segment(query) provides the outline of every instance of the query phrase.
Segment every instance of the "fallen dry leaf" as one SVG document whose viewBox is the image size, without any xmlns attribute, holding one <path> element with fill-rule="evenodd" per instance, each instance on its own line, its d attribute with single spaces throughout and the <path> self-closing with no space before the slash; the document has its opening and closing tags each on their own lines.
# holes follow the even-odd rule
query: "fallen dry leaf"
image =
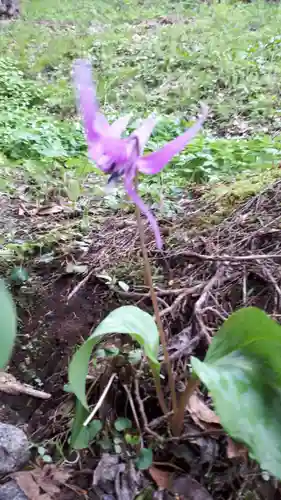
<svg viewBox="0 0 281 500">
<path fill-rule="evenodd" d="M 26 471 L 23 471 L 12 474 L 12 476 L 17 482 L 19 486 L 26 495 L 29 500 L 55 500 L 60 493 L 60 486 L 65 485 L 72 473 L 72 471 L 61 468 L 53 464 L 47 464 L 42 468 L 38 467 L 34 469 Z"/>
<path fill-rule="evenodd" d="M 38 468 L 30 471 L 34 479 L 40 488 L 52 498 L 56 495 L 60 493 L 60 489 L 55 483 L 52 476 L 50 474 L 49 478 L 44 471 L 44 467 L 43 469 Z"/>
<path fill-rule="evenodd" d="M 51 465 L 45 465 L 43 470 L 50 471 L 53 479 L 55 481 L 59 484 L 66 484 L 66 483 L 71 476 L 72 474 L 72 470 L 61 467 L 59 467 L 53 464 L 49 464 Z"/>
<path fill-rule="evenodd" d="M 34 208 L 31 207 L 35 205 L 28 205 L 28 206 L 24 203 L 20 203 L 18 211 L 18 214 L 21 216 L 26 215 L 31 216 L 33 211 L 34 211 Z"/>
<path fill-rule="evenodd" d="M 198 436 L 194 438 L 190 438 L 190 443 L 194 444 L 199 447 L 200 451 L 200 462 L 201 464 L 206 463 L 213 463 L 218 456 L 219 454 L 219 447 L 217 442 L 216 439 L 212 438 L 208 436 Z"/>
<path fill-rule="evenodd" d="M 20 471 L 22 472 L 18 472 L 14 473 L 12 477 L 15 479 L 18 485 L 25 494 L 29 500 L 41 500 L 40 489 L 37 483 L 33 478 L 31 471 Z M 50 497 L 49 498 L 44 500 L 51 500 Z"/>
<path fill-rule="evenodd" d="M 245 460 L 247 460 L 248 455 L 248 451 L 246 447 L 242 444 L 234 441 L 228 436 L 227 439 L 227 457 L 230 459 L 237 458 L 241 458 Z"/>
<path fill-rule="evenodd" d="M 18 210 L 18 214 L 19 216 L 23 216 L 25 214 L 25 210 L 22 205 L 20 205 Z"/>
<path fill-rule="evenodd" d="M 43 216 L 50 215 L 54 215 L 63 211 L 63 207 L 59 205 L 55 204 L 53 205 L 43 206 L 37 210 L 37 214 Z"/>
<path fill-rule="evenodd" d="M 209 425 L 213 424 L 216 425 L 220 425 L 220 421 L 219 418 L 212 409 L 209 408 L 198 395 L 197 393 L 193 393 L 190 398 L 189 403 L 187 407 L 192 418 L 196 424 L 203 429 L 207 428 L 205 424 Z"/>
<path fill-rule="evenodd" d="M 213 500 L 212 496 L 208 493 L 207 489 L 189 475 L 185 474 L 177 477 L 174 481 L 172 486 L 171 491 L 174 495 L 177 495 L 184 499 L 193 500 Z"/>
<path fill-rule="evenodd" d="M 99 462 L 93 473 L 93 479 L 92 483 L 94 495 L 95 498 L 103 498 L 108 497 L 108 491 L 111 491 L 113 496 L 109 495 L 110 497 L 117 500 L 132 499 L 136 497 L 137 491 L 141 490 L 143 486 L 143 476 L 140 471 L 136 471 L 134 463 L 131 459 L 126 463 L 122 462 L 120 455 L 111 455 L 108 453 L 103 453 Z"/>
<path fill-rule="evenodd" d="M 51 394 L 35 389 L 31 386 L 22 383 L 16 380 L 14 376 L 10 374 L 0 370 L 0 392 L 4 392 L 8 394 L 18 395 L 19 394 L 25 394 L 42 399 L 49 399 L 51 396 Z"/>
<path fill-rule="evenodd" d="M 166 489 L 169 490 L 172 484 L 173 473 L 160 469 L 156 467 L 153 466 L 149 468 L 149 472 L 152 478 L 160 490 Z"/>
<path fill-rule="evenodd" d="M 55 464 L 46 464 L 41 468 L 36 468 L 31 471 L 33 476 L 43 489 L 46 489 L 41 485 L 48 482 L 47 488 L 48 490 L 50 480 L 55 484 L 61 485 L 65 484 L 72 474 L 71 470 L 56 466 Z"/>
</svg>

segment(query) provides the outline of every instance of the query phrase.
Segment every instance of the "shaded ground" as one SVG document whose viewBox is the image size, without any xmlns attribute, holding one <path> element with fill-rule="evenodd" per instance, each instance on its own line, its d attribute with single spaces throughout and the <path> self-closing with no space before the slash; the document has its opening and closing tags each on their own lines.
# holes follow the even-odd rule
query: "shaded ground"
<svg viewBox="0 0 281 500">
<path fill-rule="evenodd" d="M 150 299 L 143 284 L 138 239 L 131 236 L 136 233 L 132 216 L 124 214 L 107 218 L 98 231 L 94 230 L 84 238 L 92 243 L 78 252 L 75 242 L 68 242 L 67 248 L 58 244 L 54 247 L 51 262 L 44 262 L 44 257 L 51 255 L 43 247 L 25 260 L 30 279 L 22 286 L 13 285 L 13 292 L 18 304 L 21 323 L 19 342 L 10 365 L 10 370 L 18 379 L 50 392 L 53 398 L 46 402 L 24 396 L 6 396 L 2 399 L 19 413 L 20 421 L 28 425 L 28 433 L 33 442 L 44 444 L 55 460 L 63 460 L 62 451 L 67 454 L 67 438 L 73 410 L 72 398 L 62 390 L 67 380 L 67 366 L 74 347 L 83 340 L 107 313 L 120 304 L 135 303 L 147 310 L 151 310 Z M 156 252 L 149 228 L 145 232 L 155 277 L 156 288 L 163 321 L 169 340 L 169 346 L 178 387 L 191 353 L 203 358 L 210 337 L 231 311 L 245 305 L 258 305 L 279 321 L 281 277 L 280 273 L 281 245 L 280 221 L 281 181 L 277 181 L 273 186 L 239 204 L 228 214 L 214 202 L 210 202 L 206 219 L 206 199 L 199 192 L 186 206 L 186 217 L 180 221 L 162 221 L 162 230 L 166 237 L 166 247 L 163 254 Z M 143 433 L 146 442 L 154 446 L 156 463 L 173 464 L 206 486 L 214 499 L 247 498 L 263 499 L 281 497 L 270 482 L 263 483 L 255 465 L 227 458 L 226 438 L 223 432 L 213 433 L 206 424 L 199 428 L 187 412 L 184 434 L 198 436 L 184 439 L 176 444 L 169 439 L 149 376 L 145 371 L 140 386 L 142 399 L 146 395 L 144 406 L 148 427 Z M 117 380 L 106 403 L 107 420 L 112 421 L 119 415 L 131 417 L 126 394 Z M 73 487 L 89 490 L 90 499 L 91 470 L 98 461 L 95 448 L 81 454 L 80 473 L 73 476 Z M 11 208 L 17 228 L 24 233 L 24 228 L 39 227 L 40 215 L 17 218 L 18 205 L 15 201 Z M 95 373 L 97 385 L 92 397 L 94 403 L 110 373 L 108 366 Z M 85 274 L 66 273 L 66 264 L 71 261 L 88 267 Z M 52 224 L 60 223 L 61 214 L 46 216 Z M 124 291 L 118 285 L 118 279 L 126 280 L 130 290 Z M 183 446 L 183 455 L 179 458 L 179 444 Z M 256 492 L 253 497 L 246 496 L 253 488 Z M 113 278 L 109 285 L 105 273 Z M 71 498 L 69 488 L 65 498 Z M 72 491 L 75 499 L 80 495 Z M 213 217 L 216 225 L 210 223 Z"/>
</svg>

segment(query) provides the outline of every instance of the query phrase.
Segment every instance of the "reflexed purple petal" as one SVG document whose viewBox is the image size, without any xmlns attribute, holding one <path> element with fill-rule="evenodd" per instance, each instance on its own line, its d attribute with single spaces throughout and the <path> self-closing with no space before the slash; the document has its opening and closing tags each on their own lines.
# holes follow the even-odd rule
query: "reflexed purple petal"
<svg viewBox="0 0 281 500">
<path fill-rule="evenodd" d="M 134 131 L 131 135 L 138 138 L 139 146 L 139 154 L 142 155 L 146 144 L 156 124 L 157 120 L 157 119 L 153 117 L 149 117 L 143 121 L 140 127 Z"/>
<path fill-rule="evenodd" d="M 128 195 L 135 205 L 139 207 L 140 211 L 146 216 L 150 224 L 155 235 L 156 243 L 157 246 L 160 250 L 162 247 L 162 239 L 160 233 L 159 227 L 157 221 L 146 205 L 143 201 L 139 196 L 134 187 L 133 183 L 133 179 L 128 176 L 125 176 L 124 181 L 126 191 L 127 191 Z"/>
<path fill-rule="evenodd" d="M 90 159 L 96 162 L 98 167 L 105 171 L 111 163 L 125 163 L 128 159 L 127 142 L 116 137 L 121 134 L 128 121 L 128 117 L 121 118 L 111 127 L 103 114 L 99 112 L 98 103 L 96 97 L 95 88 L 92 79 L 92 75 L 91 66 L 89 62 L 85 60 L 78 60 L 74 65 L 74 81 L 76 89 L 79 108 L 83 121 L 88 147 Z"/>
<path fill-rule="evenodd" d="M 190 128 L 184 133 L 168 143 L 163 147 L 159 150 L 145 156 L 139 159 L 137 163 L 137 167 L 139 171 L 145 174 L 155 174 L 162 170 L 169 161 L 176 155 L 181 152 L 184 148 L 195 136 L 201 128 L 203 123 L 206 118 L 207 114 L 207 108 L 202 106 L 202 114 L 192 127 Z"/>
<path fill-rule="evenodd" d="M 101 141 L 96 141 L 94 142 L 89 144 L 88 147 L 88 153 L 89 159 L 98 163 L 99 161 L 101 164 L 99 165 L 100 169 L 102 164 L 102 157 L 104 156 L 104 150 L 103 145 Z"/>
<path fill-rule="evenodd" d="M 106 136 L 110 135 L 110 126 L 106 118 L 101 112 L 97 111 L 94 118 L 93 123 L 93 127 L 95 131 L 95 132 L 101 136 Z"/>
<path fill-rule="evenodd" d="M 114 122 L 113 123 L 110 127 L 110 135 L 113 137 L 119 138 L 126 129 L 131 118 L 131 115 L 127 115 L 122 117 L 121 117 Z"/>
<path fill-rule="evenodd" d="M 95 89 L 92 79 L 92 75 L 91 66 L 89 62 L 85 60 L 77 60 L 74 65 L 73 74 L 77 97 L 79 110 L 83 120 L 86 136 L 88 144 L 100 138 L 99 137 L 101 126 L 101 120 L 105 121 L 103 127 L 105 126 L 106 119 L 102 120 L 99 116 L 97 118 L 98 106 Z M 95 126 L 95 125 L 97 125 L 98 131 Z"/>
</svg>

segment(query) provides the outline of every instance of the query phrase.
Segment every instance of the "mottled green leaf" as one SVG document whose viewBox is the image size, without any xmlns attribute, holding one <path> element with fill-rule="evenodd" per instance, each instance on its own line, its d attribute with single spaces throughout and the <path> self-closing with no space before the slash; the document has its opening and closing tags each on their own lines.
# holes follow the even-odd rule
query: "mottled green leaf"
<svg viewBox="0 0 281 500">
<path fill-rule="evenodd" d="M 11 294 L 6 287 L 3 280 L 0 280 L 0 369 L 4 369 L 8 362 L 11 355 L 16 336 L 16 327 L 17 321 L 16 316 L 16 312 Z"/>
<path fill-rule="evenodd" d="M 157 358 L 159 346 L 159 334 L 154 319 L 149 314 L 135 306 L 123 306 L 110 313 L 99 325 L 77 351 L 74 355 L 69 366 L 69 381 L 75 394 L 85 408 L 88 408 L 85 390 L 86 379 L 88 372 L 88 365 L 91 355 L 94 346 L 103 339 L 106 335 L 116 333 L 129 335 L 142 346 L 147 357 L 153 368 L 158 371 L 160 366 Z"/>
<path fill-rule="evenodd" d="M 281 479 L 281 424 L 280 420 L 281 408 L 281 327 L 260 310 L 255 308 L 245 308 L 234 313 L 222 326 L 213 340 L 204 362 L 192 357 L 192 367 L 196 374 L 208 388 L 213 398 L 216 410 L 225 429 L 236 440 L 244 443 L 248 446 L 251 457 L 258 461 L 262 469 L 266 470 Z"/>
</svg>

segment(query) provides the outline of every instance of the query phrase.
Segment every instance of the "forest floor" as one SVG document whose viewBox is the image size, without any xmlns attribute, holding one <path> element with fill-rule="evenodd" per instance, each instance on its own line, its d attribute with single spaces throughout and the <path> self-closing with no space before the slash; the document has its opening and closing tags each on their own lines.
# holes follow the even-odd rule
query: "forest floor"
<svg viewBox="0 0 281 500">
<path fill-rule="evenodd" d="M 133 392 L 132 373 L 126 381 L 115 380 L 100 413 L 107 426 L 106 431 L 86 449 L 70 452 L 68 442 L 74 411 L 74 396 L 67 391 L 67 370 L 73 352 L 108 313 L 120 305 L 132 304 L 152 313 L 151 303 L 144 279 L 143 265 L 133 209 L 121 192 L 104 195 L 105 178 L 89 163 L 82 129 L 76 112 L 71 77 L 72 63 L 78 57 L 89 57 L 92 62 L 101 106 L 110 119 L 130 111 L 136 120 L 154 111 L 160 118 L 148 146 L 152 151 L 181 132 L 196 115 L 201 101 L 208 103 L 210 113 L 201 135 L 158 176 L 140 179 L 139 191 L 157 214 L 164 241 L 164 252 L 157 251 L 149 226 L 145 226 L 145 236 L 158 300 L 179 391 L 192 354 L 204 359 L 209 339 L 232 311 L 246 305 L 257 305 L 279 321 L 281 276 L 277 257 L 280 253 L 281 151 L 280 110 L 281 37 L 280 33 L 281 7 L 277 4 L 258 3 L 215 4 L 157 1 L 84 2 L 78 7 L 75 1 L 23 0 L 21 18 L 8 23 L 0 21 L 0 228 L 0 271 L 10 285 L 18 309 L 19 333 L 9 370 L 18 380 L 52 394 L 47 402 L 24 395 L 4 395 L 1 417 L 24 426 L 33 445 L 33 465 L 43 467 L 48 460 L 69 470 L 69 482 L 62 486 L 59 498 L 130 498 L 130 488 L 99 493 L 92 487 L 93 473 L 110 438 L 112 447 L 116 449 L 112 427 L 118 417 L 134 419 L 126 386 L 138 408 L 138 396 Z M 233 446 L 218 423 L 209 398 L 203 389 L 186 413 L 183 439 L 172 439 L 159 407 L 150 374 L 143 372 L 139 390 L 144 412 L 137 411 L 145 443 L 154 449 L 153 468 L 139 479 L 139 499 L 149 499 L 162 483 L 169 491 L 164 498 L 186 498 L 190 500 L 256 500 L 281 498 L 278 484 L 262 474 L 258 467 Z M 112 358 L 108 358 L 94 374 L 95 386 L 90 396 L 94 405 L 111 375 Z"/>
</svg>

